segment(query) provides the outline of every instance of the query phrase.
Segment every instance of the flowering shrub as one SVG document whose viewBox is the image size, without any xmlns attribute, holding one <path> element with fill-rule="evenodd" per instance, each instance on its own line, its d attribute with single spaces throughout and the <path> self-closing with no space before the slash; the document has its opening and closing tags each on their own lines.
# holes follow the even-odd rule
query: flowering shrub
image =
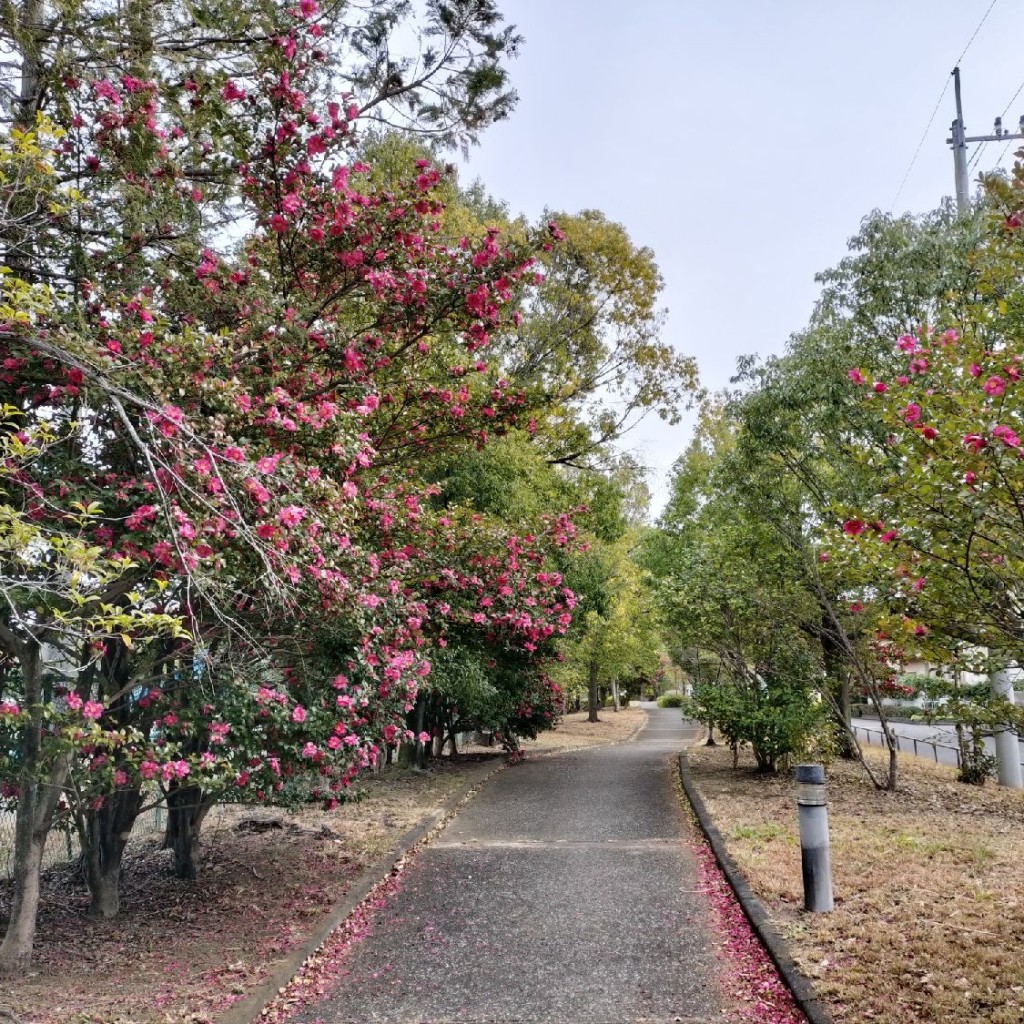
<svg viewBox="0 0 1024 1024">
<path fill-rule="evenodd" d="M 155 789 L 165 794 L 178 873 L 194 874 L 193 847 L 207 809 L 217 799 L 282 800 L 309 790 L 331 807 L 360 771 L 379 762 L 385 747 L 416 738 L 406 721 L 431 673 L 430 651 L 456 641 L 491 654 L 507 736 L 532 735 L 557 715 L 559 696 L 542 669 L 553 637 L 566 630 L 575 598 L 548 565 L 551 553 L 571 542 L 576 528 L 566 516 L 554 516 L 538 535 L 512 535 L 495 524 L 443 516 L 412 469 L 437 449 L 476 448 L 517 419 L 523 398 L 486 359 L 493 335 L 507 328 L 518 283 L 531 275 L 531 250 L 552 236 L 506 244 L 495 231 L 453 244 L 440 239 L 440 172 L 424 160 L 385 190 L 350 153 L 352 104 L 313 101 L 323 53 L 314 4 L 302 4 L 243 81 L 224 80 L 208 113 L 228 110 L 243 125 L 232 160 L 202 145 L 192 115 L 208 101 L 209 85 L 186 79 L 184 93 L 135 74 L 86 74 L 62 81 L 65 128 L 16 134 L 8 164 L 43 167 L 17 179 L 51 213 L 37 250 L 68 289 L 38 289 L 16 273 L 2 279 L 0 378 L 11 404 L 4 410 L 2 499 L 4 567 L 2 764 L 5 792 L 33 828 L 19 831 L 20 891 L 10 930 L 22 958 L 34 911 L 31 880 L 59 794 L 81 833 L 96 916 L 116 914 L 120 860 L 131 823 Z M 196 176 L 208 175 L 253 227 L 235 250 L 221 254 L 204 245 L 193 221 L 206 210 Z M 115 228 L 108 223 L 115 191 L 130 214 Z M 61 242 L 83 237 L 90 243 L 62 264 Z"/>
</svg>

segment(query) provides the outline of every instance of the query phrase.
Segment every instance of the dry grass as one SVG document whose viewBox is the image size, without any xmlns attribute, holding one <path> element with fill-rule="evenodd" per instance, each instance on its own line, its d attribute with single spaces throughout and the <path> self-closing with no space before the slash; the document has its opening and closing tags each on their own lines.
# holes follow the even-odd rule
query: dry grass
<svg viewBox="0 0 1024 1024">
<path fill-rule="evenodd" d="M 1024 916 L 1020 907 L 1024 844 L 1024 794 L 987 785 L 981 789 L 956 783 L 954 770 L 909 756 L 901 756 L 901 787 L 896 795 L 876 792 L 858 765 L 839 761 L 829 767 L 829 807 L 836 908 L 833 914 L 811 915 L 802 912 L 802 885 L 793 779 L 758 777 L 748 756 L 734 772 L 728 749 L 697 746 L 689 752 L 694 778 L 733 856 L 791 944 L 795 956 L 839 1023 L 873 1021 L 885 1024 L 956 1021 L 1019 1024 L 1024 1018 Z M 881 764 L 882 752 L 868 751 L 867 756 Z"/>
</svg>

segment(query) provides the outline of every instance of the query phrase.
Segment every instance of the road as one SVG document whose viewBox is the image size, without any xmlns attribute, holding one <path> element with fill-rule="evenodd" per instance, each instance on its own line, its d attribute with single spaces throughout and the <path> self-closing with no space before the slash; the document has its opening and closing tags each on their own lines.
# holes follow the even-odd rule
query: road
<svg viewBox="0 0 1024 1024">
<path fill-rule="evenodd" d="M 918 741 L 916 752 L 921 756 L 936 759 L 941 763 L 957 767 L 956 734 L 953 725 L 933 725 L 913 723 L 891 723 L 890 727 L 901 739 L 900 749 L 904 752 L 915 753 L 914 740 Z M 857 730 L 858 737 L 862 742 L 866 740 L 873 745 L 884 745 L 884 740 L 880 733 L 880 725 L 876 719 L 854 718 L 851 722 Z M 990 737 L 984 740 L 987 753 L 995 754 L 994 742 Z M 1024 747 L 1022 747 L 1021 758 L 1024 764 Z"/>
</svg>

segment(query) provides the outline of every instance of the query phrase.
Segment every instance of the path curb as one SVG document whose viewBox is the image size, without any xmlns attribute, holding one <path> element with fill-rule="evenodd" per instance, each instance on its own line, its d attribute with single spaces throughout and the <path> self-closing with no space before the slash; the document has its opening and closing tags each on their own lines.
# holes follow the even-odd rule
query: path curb
<svg viewBox="0 0 1024 1024">
<path fill-rule="evenodd" d="M 723 837 L 715 825 L 690 774 L 686 751 L 678 755 L 679 776 L 682 786 L 701 830 L 712 850 L 716 861 L 734 893 L 751 926 L 768 953 L 798 1007 L 804 1014 L 810 1024 L 835 1024 L 821 1002 L 809 980 L 802 974 L 794 961 L 784 940 L 770 919 L 762 901 L 756 896 L 727 850 Z"/>
<path fill-rule="evenodd" d="M 401 868 L 399 863 L 443 824 L 493 776 L 505 768 L 507 763 L 502 761 L 498 764 L 487 764 L 468 772 L 466 780 L 445 803 L 441 808 L 405 834 L 391 849 L 359 874 L 345 894 L 327 913 L 306 940 L 275 964 L 267 978 L 243 998 L 216 1016 L 216 1024 L 252 1024 L 260 1020 L 266 1007 L 299 972 L 307 960 L 316 952 L 380 882 Z"/>
</svg>

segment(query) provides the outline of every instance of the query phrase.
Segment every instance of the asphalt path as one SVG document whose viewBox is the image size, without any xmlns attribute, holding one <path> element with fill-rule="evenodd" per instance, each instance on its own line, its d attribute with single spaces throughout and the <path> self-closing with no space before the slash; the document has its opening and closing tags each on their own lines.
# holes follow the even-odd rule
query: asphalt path
<svg viewBox="0 0 1024 1024">
<path fill-rule="evenodd" d="M 688 832 L 671 779 L 671 755 L 695 737 L 698 728 L 681 721 L 678 709 L 653 710 L 641 737 L 627 744 L 528 760 L 498 774 L 406 871 L 399 892 L 377 913 L 368 937 L 353 949 L 336 988 L 326 1001 L 305 1011 L 301 1021 L 453 1024 L 531 1022 L 605 1024 L 635 1022 L 700 1024 L 720 1019 L 721 1005 L 713 940 L 704 923 L 708 914 L 686 839 Z"/>
</svg>

